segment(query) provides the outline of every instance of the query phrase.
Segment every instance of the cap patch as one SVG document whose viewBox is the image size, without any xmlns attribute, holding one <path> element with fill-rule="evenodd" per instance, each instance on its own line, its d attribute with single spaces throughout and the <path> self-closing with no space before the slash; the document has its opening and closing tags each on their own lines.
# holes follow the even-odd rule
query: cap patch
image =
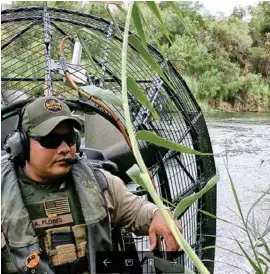
<svg viewBox="0 0 270 274">
<path fill-rule="evenodd" d="M 55 99 L 49 98 L 51 99 L 47 99 L 44 104 L 45 109 L 51 112 L 58 112 L 62 111 L 63 108 L 59 101 Z"/>
</svg>

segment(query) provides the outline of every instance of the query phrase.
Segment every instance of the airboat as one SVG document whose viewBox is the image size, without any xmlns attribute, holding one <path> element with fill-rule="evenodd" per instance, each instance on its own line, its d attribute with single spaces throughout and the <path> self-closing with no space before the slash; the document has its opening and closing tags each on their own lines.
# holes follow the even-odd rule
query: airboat
<svg viewBox="0 0 270 274">
<path fill-rule="evenodd" d="M 136 162 L 124 135 L 125 125 L 122 107 L 106 104 L 101 101 L 88 100 L 73 88 L 72 83 L 78 86 L 92 85 L 117 93 L 121 92 L 121 47 L 122 39 L 113 23 L 93 15 L 65 9 L 38 6 L 2 10 L 1 23 L 1 47 L 2 53 L 1 66 L 1 122 L 2 126 L 1 139 L 1 150 L 9 135 L 15 130 L 19 111 L 28 103 L 38 97 L 46 95 L 53 95 L 65 101 L 76 115 L 83 121 L 84 129 L 82 147 L 90 160 L 120 177 L 131 191 L 144 199 L 152 200 L 147 192 L 138 185 L 131 182 L 125 172 Z M 152 131 L 162 137 L 202 152 L 212 152 L 211 143 L 203 114 L 187 84 L 170 61 L 166 61 L 160 52 L 154 46 L 148 44 L 148 50 L 175 88 L 175 92 L 146 64 L 133 46 L 129 44 L 127 71 L 145 93 L 159 115 L 161 120 L 155 120 L 147 108 L 142 106 L 133 96 L 129 94 L 129 103 L 134 131 L 143 129 Z M 171 203 L 176 204 L 183 198 L 200 191 L 210 179 L 216 175 L 216 170 L 213 156 L 201 156 L 185 154 L 156 146 L 140 141 L 139 145 L 144 160 L 155 183 L 156 192 Z M 216 215 L 216 188 L 214 187 L 178 217 L 184 229 L 184 237 L 213 274 L 215 250 L 206 246 L 215 246 L 216 220 L 203 214 L 200 210 Z M 114 239 L 115 250 L 123 251 L 130 250 L 143 251 L 149 248 L 149 237 L 139 237 L 120 228 Z M 194 263 L 182 252 L 177 259 L 179 263 L 195 271 Z M 88 33 L 84 38 L 87 51 L 75 37 L 81 28 L 87 29 Z M 159 250 L 166 250 L 162 240 Z M 146 266 L 145 273 L 154 273 Z M 63 59 L 59 58 L 59 45 Z M 113 115 L 117 117 L 118 121 L 114 120 Z M 124 128 L 120 128 L 119 122 Z"/>
</svg>

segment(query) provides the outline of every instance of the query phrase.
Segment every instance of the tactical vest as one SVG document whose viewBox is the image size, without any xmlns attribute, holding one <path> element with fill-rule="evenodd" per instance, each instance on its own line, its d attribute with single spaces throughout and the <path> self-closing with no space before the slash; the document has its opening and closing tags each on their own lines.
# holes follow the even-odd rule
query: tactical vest
<svg viewBox="0 0 270 274">
<path fill-rule="evenodd" d="M 55 274 L 54 269 L 50 267 L 50 263 L 46 252 L 40 250 L 39 240 L 35 233 L 33 226 L 23 200 L 21 194 L 14 166 L 8 159 L 8 155 L 2 157 L 1 170 L 1 195 L 2 199 L 1 216 L 2 229 L 6 242 L 7 247 L 19 272 L 27 274 Z M 105 199 L 102 191 L 106 186 L 101 176 L 106 176 L 100 171 L 95 173 L 90 163 L 87 159 L 83 159 L 77 164 L 73 165 L 72 170 L 72 176 L 79 199 L 86 227 L 86 254 L 88 262 L 88 269 L 91 274 L 96 273 L 95 256 L 95 251 L 104 251 L 112 249 L 111 232 L 111 228 Z M 32 255 L 39 254 L 39 263 L 33 268 L 26 267 L 26 260 Z M 101 182 L 99 185 L 97 181 Z"/>
</svg>

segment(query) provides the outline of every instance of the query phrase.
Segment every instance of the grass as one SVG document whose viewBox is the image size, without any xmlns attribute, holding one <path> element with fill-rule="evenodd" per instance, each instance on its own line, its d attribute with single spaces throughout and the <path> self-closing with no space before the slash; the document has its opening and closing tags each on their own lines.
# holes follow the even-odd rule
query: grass
<svg viewBox="0 0 270 274">
<path fill-rule="evenodd" d="M 210 248 L 217 248 L 225 250 L 232 253 L 237 256 L 240 256 L 245 258 L 253 273 L 260 274 L 265 274 L 269 273 L 270 261 L 270 249 L 269 245 L 270 235 L 270 210 L 269 206 L 270 196 L 270 188 L 262 191 L 256 201 L 252 204 L 245 215 L 234 183 L 229 171 L 228 164 L 224 162 L 229 179 L 230 185 L 237 208 L 236 217 L 233 221 L 228 220 L 215 216 L 206 212 L 201 212 L 222 222 L 230 223 L 230 231 L 231 235 L 230 239 L 235 243 L 238 248 L 237 252 L 230 247 L 221 246 L 207 247 Z M 264 207 L 265 213 L 265 220 L 258 220 L 258 216 L 256 214 L 256 210 L 263 205 L 267 205 Z M 226 264 L 236 268 L 241 269 L 240 266 L 231 264 L 231 262 L 225 262 Z M 239 233 L 235 233 L 241 231 L 241 239 L 244 238 L 241 242 L 239 239 Z M 221 235 L 213 236 L 214 237 L 218 237 Z M 247 270 L 242 269 L 243 271 Z"/>
</svg>

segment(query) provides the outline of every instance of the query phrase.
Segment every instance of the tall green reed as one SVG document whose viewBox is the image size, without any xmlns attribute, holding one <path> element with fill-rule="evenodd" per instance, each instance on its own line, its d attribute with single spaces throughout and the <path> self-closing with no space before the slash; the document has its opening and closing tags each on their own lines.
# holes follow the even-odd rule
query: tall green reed
<svg viewBox="0 0 270 274">
<path fill-rule="evenodd" d="M 239 220 L 239 222 L 232 221 L 221 218 L 210 213 L 202 210 L 200 212 L 208 216 L 216 219 L 222 222 L 225 222 L 231 225 L 232 228 L 237 228 L 237 231 L 241 231 L 245 236 L 247 240 L 241 242 L 232 232 L 232 236 L 231 240 L 235 242 L 240 250 L 237 252 L 231 249 L 220 246 L 209 246 L 204 248 L 217 248 L 225 250 L 235 254 L 236 256 L 240 256 L 245 258 L 253 271 L 257 274 L 265 274 L 269 273 L 270 263 L 270 248 L 269 244 L 270 230 L 270 208 L 268 204 L 268 209 L 266 209 L 266 219 L 265 224 L 258 224 L 256 220 L 256 213 L 254 212 L 257 206 L 262 203 L 269 204 L 270 198 L 270 189 L 264 190 L 250 207 L 245 215 L 234 183 L 228 168 L 228 158 L 224 163 L 228 176 L 235 203 L 236 203 L 237 211 L 235 213 Z M 232 266 L 240 269 L 242 268 L 235 265 L 229 264 Z M 217 237 L 220 235 L 210 235 L 213 237 Z"/>
<path fill-rule="evenodd" d="M 114 50 L 121 52 L 122 58 L 122 70 L 121 74 L 122 94 L 122 99 L 121 103 L 124 111 L 124 116 L 127 130 L 132 146 L 132 150 L 137 163 L 130 168 L 127 173 L 131 179 L 148 191 L 152 199 L 159 209 L 163 217 L 170 229 L 176 240 L 181 247 L 191 259 L 199 272 L 204 274 L 209 272 L 197 255 L 180 232 L 175 223 L 175 219 L 180 216 L 183 212 L 216 184 L 220 176 L 213 177 L 205 186 L 201 191 L 183 199 L 176 207 L 174 211 L 173 218 L 168 212 L 161 199 L 157 193 L 154 187 L 146 166 L 140 153 L 138 145 L 138 141 L 145 141 L 169 149 L 185 153 L 206 156 L 213 155 L 210 153 L 203 153 L 168 140 L 146 130 L 142 130 L 135 133 L 133 129 L 130 114 L 128 100 L 128 93 L 132 94 L 138 101 L 141 104 L 147 108 L 155 119 L 159 119 L 158 114 L 145 94 L 140 88 L 132 76 L 127 76 L 127 53 L 128 45 L 132 45 L 133 47 L 152 70 L 174 91 L 176 90 L 156 61 L 149 52 L 143 28 L 143 24 L 147 25 L 139 8 L 140 3 L 129 2 L 128 7 L 123 38 L 122 49 L 118 49 L 110 42 L 90 31 L 83 29 L 78 33 L 78 37 L 89 58 L 89 60 L 93 62 L 91 54 L 84 42 L 84 34 L 93 35 L 96 39 L 110 47 L 114 47 Z M 116 100 L 119 104 L 119 98 L 112 99 L 114 95 L 106 90 L 99 89 L 99 91 L 93 86 L 81 87 L 89 94 L 102 99 L 110 103 Z M 159 23 L 161 30 L 169 40 L 169 33 L 165 26 L 160 14 L 158 7 L 154 2 L 145 2 L 156 17 Z M 128 33 L 132 19 L 138 36 Z M 176 9 L 174 3 L 170 3 L 174 11 Z M 177 9 L 177 15 L 182 20 L 180 12 Z M 114 23 L 115 21 L 112 14 L 110 15 Z M 186 273 L 194 273 L 186 269 Z M 115 29 L 119 32 L 119 27 Z"/>
</svg>

